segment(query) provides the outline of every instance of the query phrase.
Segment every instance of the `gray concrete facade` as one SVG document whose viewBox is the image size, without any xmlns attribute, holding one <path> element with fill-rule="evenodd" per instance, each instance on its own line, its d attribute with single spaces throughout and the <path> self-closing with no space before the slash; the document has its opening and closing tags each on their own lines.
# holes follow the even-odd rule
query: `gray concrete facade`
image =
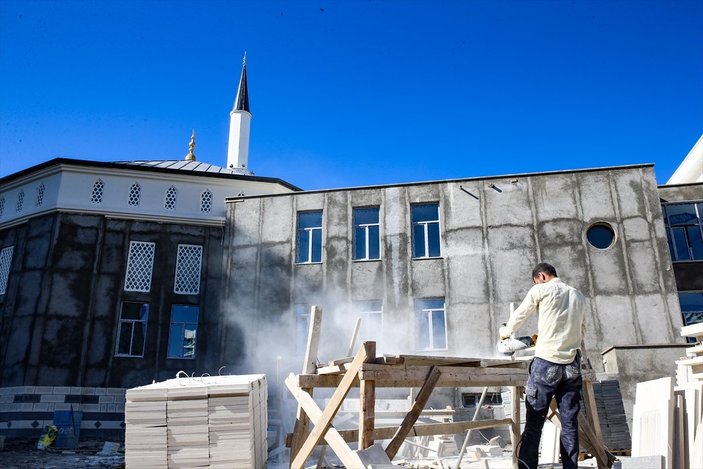
<svg viewBox="0 0 703 469">
<path fill-rule="evenodd" d="M 507 320 L 511 302 L 520 302 L 531 285 L 530 272 L 535 263 L 543 261 L 553 263 L 564 281 L 582 290 L 589 300 L 587 350 L 597 370 L 604 369 L 598 359 L 602 350 L 614 345 L 681 343 L 678 331 L 682 323 L 653 166 L 649 165 L 320 191 L 227 199 L 224 253 L 223 352 L 226 357 L 241 357 L 240 363 L 257 366 L 257 351 L 265 350 L 269 357 L 295 357 L 295 331 L 294 304 L 321 304 L 326 308 L 322 341 L 326 348 L 321 359 L 345 356 L 354 319 L 348 306 L 358 300 L 383 300 L 383 336 L 380 353 L 418 353 L 415 344 L 414 300 L 425 298 L 444 298 L 448 341 L 445 350 L 433 352 L 442 355 L 493 356 L 499 325 Z M 439 203 L 441 234 L 441 257 L 412 260 L 410 204 Z M 352 261 L 352 208 L 377 205 L 380 209 L 381 259 L 377 261 Z M 321 263 L 296 264 L 296 213 L 310 210 L 322 210 L 323 253 Z M 594 224 L 610 225 L 615 234 L 615 243 L 604 250 L 590 245 L 585 233 Z M 535 321 L 522 328 L 527 335 L 536 331 Z"/>
</svg>

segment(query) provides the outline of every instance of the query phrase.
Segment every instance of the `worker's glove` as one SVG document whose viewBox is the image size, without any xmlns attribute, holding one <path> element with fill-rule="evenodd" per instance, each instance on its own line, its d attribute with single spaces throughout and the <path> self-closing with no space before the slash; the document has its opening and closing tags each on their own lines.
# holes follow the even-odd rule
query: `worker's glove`
<svg viewBox="0 0 703 469">
<path fill-rule="evenodd" d="M 501 328 L 500 326 L 499 332 L 500 340 L 504 340 L 510 337 L 511 336 L 511 332 L 509 330 L 506 326 L 502 326 Z"/>
</svg>

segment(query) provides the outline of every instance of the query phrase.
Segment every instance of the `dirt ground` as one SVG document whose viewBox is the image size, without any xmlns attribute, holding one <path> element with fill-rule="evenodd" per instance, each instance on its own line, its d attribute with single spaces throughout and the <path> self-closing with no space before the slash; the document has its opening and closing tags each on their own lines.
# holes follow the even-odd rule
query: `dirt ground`
<svg viewBox="0 0 703 469">
<path fill-rule="evenodd" d="M 71 469 L 88 468 L 111 469 L 124 468 L 124 453 L 118 453 L 103 455 L 98 454 L 103 444 L 83 445 L 75 451 L 47 450 L 43 451 L 36 449 L 36 442 L 5 442 L 4 448 L 0 453 L 0 466 L 4 469 Z"/>
</svg>

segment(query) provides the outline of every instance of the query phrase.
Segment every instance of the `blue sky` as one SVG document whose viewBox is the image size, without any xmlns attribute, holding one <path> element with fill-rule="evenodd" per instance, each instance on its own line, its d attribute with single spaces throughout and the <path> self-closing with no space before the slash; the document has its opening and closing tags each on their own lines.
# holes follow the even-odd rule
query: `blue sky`
<svg viewBox="0 0 703 469">
<path fill-rule="evenodd" d="M 303 188 L 310 189 L 509 174 L 654 162 L 658 181 L 664 183 L 703 132 L 703 1 L 323 1 L 28 1 L 0 0 L 0 177 L 58 156 L 105 161 L 140 159 L 181 159 L 187 152 L 191 128 L 197 131 L 197 159 L 225 166 L 228 124 L 245 49 L 253 118 L 249 166 L 257 175 L 282 178 Z"/>
</svg>

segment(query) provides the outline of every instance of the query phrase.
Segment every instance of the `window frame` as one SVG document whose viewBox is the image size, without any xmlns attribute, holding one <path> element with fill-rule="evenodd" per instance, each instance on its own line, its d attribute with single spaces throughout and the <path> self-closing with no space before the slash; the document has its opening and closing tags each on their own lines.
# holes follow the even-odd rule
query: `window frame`
<svg viewBox="0 0 703 469">
<path fill-rule="evenodd" d="M 415 334 L 415 350 L 425 352 L 445 351 L 449 349 L 448 331 L 447 322 L 446 302 L 445 298 L 439 297 L 429 297 L 427 298 L 419 298 L 415 299 L 415 323 L 416 327 Z M 443 331 L 444 347 L 439 347 L 434 346 L 433 321 L 434 323 L 433 313 L 441 311 L 443 318 Z M 428 347 L 424 348 L 420 348 L 418 343 L 420 338 L 420 334 L 419 325 L 421 321 L 421 315 L 427 315 L 427 325 Z M 442 301 L 442 308 L 432 307 L 421 307 L 424 302 Z"/>
<path fill-rule="evenodd" d="M 296 264 L 302 265 L 309 264 L 320 264 L 323 262 L 324 244 L 324 232 L 323 228 L 324 224 L 324 210 L 305 210 L 297 212 L 296 221 Z M 315 214 L 320 213 L 320 225 L 301 228 L 300 223 L 300 219 L 301 215 L 310 214 Z M 307 244 L 306 248 L 307 260 L 301 262 L 301 250 L 302 246 L 301 239 L 301 232 L 307 232 Z M 314 234 L 319 231 L 320 245 L 319 260 L 314 260 Z"/>
<path fill-rule="evenodd" d="M 356 300 L 352 302 L 354 313 L 362 318 L 360 337 L 361 341 L 370 340 L 376 341 L 378 347 L 381 343 L 383 336 L 384 308 L 382 299 L 371 299 L 367 300 Z M 375 321 L 368 320 L 373 316 L 377 316 L 380 324 L 380 330 L 372 329 Z M 377 307 L 371 305 L 376 303 L 380 306 Z"/>
<path fill-rule="evenodd" d="M 442 258 L 442 234 L 441 223 L 440 202 L 420 202 L 410 204 L 411 236 L 411 251 L 413 260 L 430 259 L 437 259 Z M 436 206 L 437 212 L 436 220 L 429 220 L 415 221 L 414 209 L 423 206 Z M 430 255 L 431 250 L 430 245 L 430 225 L 437 225 L 437 255 Z M 423 255 L 416 256 L 416 248 L 418 241 L 415 232 L 416 226 L 422 226 L 423 232 Z"/>
<path fill-rule="evenodd" d="M 381 235 L 380 212 L 380 205 L 368 206 L 352 207 L 352 260 L 356 262 L 376 261 L 381 260 Z M 376 210 L 377 220 L 375 223 L 356 223 L 356 215 L 361 211 L 367 211 L 370 210 Z M 359 257 L 357 251 L 357 228 L 363 229 L 364 238 L 365 257 Z M 376 238 L 378 257 L 370 257 L 371 237 L 371 228 L 377 227 L 377 231 Z"/>
<path fill-rule="evenodd" d="M 125 270 L 124 287 L 124 291 L 133 292 L 149 293 L 151 290 L 151 285 L 153 281 L 153 270 L 156 253 L 156 242 L 133 240 L 135 241 L 130 241 L 128 252 L 127 264 Z M 132 264 L 132 247 L 139 244 L 142 245 L 152 245 L 151 264 L 149 268 L 149 280 L 147 289 L 128 288 L 128 283 L 130 272 L 131 272 L 130 267 Z"/>
<path fill-rule="evenodd" d="M 176 267 L 175 265 L 173 292 L 178 295 L 199 295 L 200 293 L 202 272 L 203 254 L 204 250 L 203 245 L 187 244 L 177 244 Z M 192 249 L 196 247 L 200 254 L 197 264 L 198 262 L 197 274 L 193 273 L 193 275 L 197 277 L 197 291 L 185 291 L 177 289 L 179 282 L 179 273 L 181 266 L 181 250 Z M 184 278 L 184 275 L 180 276 Z"/>
<path fill-rule="evenodd" d="M 115 351 L 114 356 L 124 358 L 143 358 L 146 350 L 146 343 L 150 305 L 148 302 L 132 301 L 121 301 L 120 308 L 115 346 Z M 143 319 L 127 319 L 122 317 L 125 305 L 134 304 L 141 305 L 140 312 L 142 307 L 146 306 L 146 317 Z M 134 334 L 135 330 L 134 325 L 136 323 L 143 323 L 143 336 L 142 351 L 141 355 L 132 353 L 134 346 Z M 120 348 L 123 324 L 131 324 L 129 353 L 120 353 Z"/>
<path fill-rule="evenodd" d="M 694 200 L 692 201 L 668 202 L 662 204 L 662 210 L 671 258 L 673 263 L 682 262 L 703 262 L 703 200 Z M 684 223 L 680 223 L 672 224 L 670 218 L 669 211 L 670 206 L 692 205 L 697 219 Z M 682 233 L 687 249 L 687 258 L 681 258 L 679 251 L 679 242 L 682 238 L 674 233 Z M 696 240 L 691 240 L 691 236 L 690 229 L 697 231 L 700 243 L 696 248 Z M 697 258 L 694 249 L 700 250 L 701 254 Z"/>
<path fill-rule="evenodd" d="M 198 331 L 200 319 L 200 306 L 198 305 L 177 303 L 171 305 L 169 325 L 169 330 L 166 354 L 166 359 L 185 360 L 194 360 L 196 357 L 197 353 L 196 353 L 198 341 Z M 196 310 L 196 315 L 195 322 L 191 321 L 174 321 L 174 310 L 179 307 Z M 186 339 L 185 334 L 187 325 L 194 325 L 193 333 L 194 331 L 192 350 L 192 356 L 187 356 L 183 350 L 191 347 L 184 344 Z M 172 334 L 174 330 L 174 326 L 181 326 L 179 337 L 181 341 L 179 349 L 182 353 L 177 356 L 171 355 L 171 351 L 174 338 Z"/>
<path fill-rule="evenodd" d="M 295 353 L 301 355 L 305 353 L 307 345 L 307 341 L 310 324 L 311 312 L 312 304 L 306 303 L 294 303 L 293 308 L 293 322 L 295 338 Z"/>
<path fill-rule="evenodd" d="M 0 265 L 0 296 L 5 295 L 7 291 L 7 287 L 12 267 L 12 263 L 14 255 L 14 251 L 15 245 L 10 245 L 0 249 L 0 260 L 7 258 L 7 262 L 4 268 L 1 262 Z M 9 254 L 5 253 L 9 252 Z"/>
</svg>

